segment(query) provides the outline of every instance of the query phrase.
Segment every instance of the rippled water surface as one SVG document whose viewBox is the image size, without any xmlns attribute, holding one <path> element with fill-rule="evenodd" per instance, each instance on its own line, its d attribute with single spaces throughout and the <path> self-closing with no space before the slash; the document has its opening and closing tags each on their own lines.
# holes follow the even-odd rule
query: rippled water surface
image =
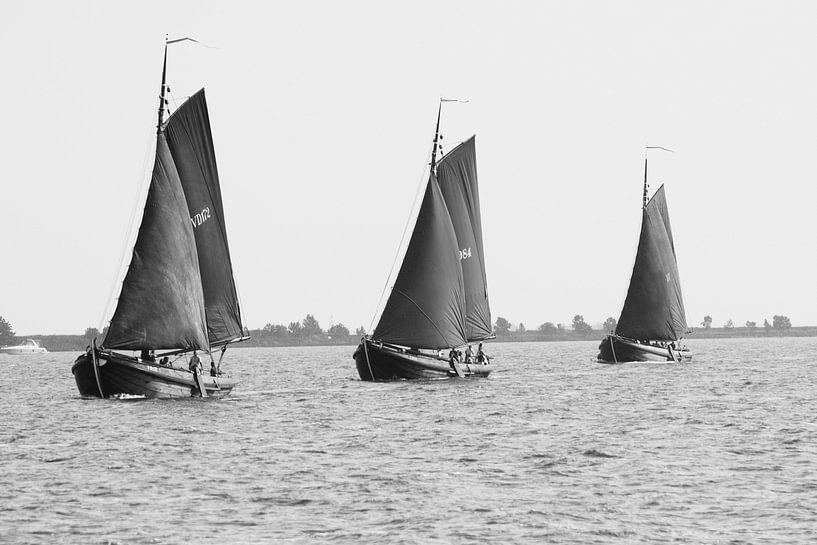
<svg viewBox="0 0 817 545">
<path fill-rule="evenodd" d="M 75 354 L 57 353 L 25 357 L 0 355 L 0 543 L 265 543 L 286 541 L 356 543 L 817 543 L 817 404 L 815 400 L 817 338 L 690 340 L 695 360 L 690 364 L 631 364 L 607 366 L 592 362 L 597 342 L 490 344 L 497 368 L 489 379 L 364 383 L 357 378 L 350 347 L 232 349 L 225 364 L 240 383 L 231 397 L 221 400 L 85 400 L 78 396 L 69 367 Z"/>
</svg>

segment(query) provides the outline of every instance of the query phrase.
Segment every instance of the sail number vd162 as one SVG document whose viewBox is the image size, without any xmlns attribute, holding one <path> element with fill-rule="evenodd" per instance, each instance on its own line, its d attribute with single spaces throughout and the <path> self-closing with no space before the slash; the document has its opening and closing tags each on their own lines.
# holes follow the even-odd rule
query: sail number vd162
<svg viewBox="0 0 817 545">
<path fill-rule="evenodd" d="M 209 207 L 205 207 L 202 211 L 196 214 L 190 218 L 193 228 L 195 228 L 201 225 L 211 217 L 210 211 Z"/>
</svg>

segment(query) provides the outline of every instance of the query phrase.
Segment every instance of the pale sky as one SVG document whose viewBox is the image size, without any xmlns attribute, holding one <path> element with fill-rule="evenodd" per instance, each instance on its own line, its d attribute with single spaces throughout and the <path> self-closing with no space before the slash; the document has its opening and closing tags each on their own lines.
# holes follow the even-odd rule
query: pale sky
<svg viewBox="0 0 817 545">
<path fill-rule="evenodd" d="M 677 154 L 650 153 L 651 189 L 665 183 L 689 325 L 698 325 L 708 313 L 716 326 L 788 315 L 794 325 L 817 325 L 814 197 L 817 172 L 817 4 L 812 1 L 436 2 L 279 1 L 273 2 L 0 2 L 0 59 L 2 63 L 0 150 L 2 161 L 0 312 L 19 334 L 76 334 L 100 326 L 117 282 L 130 218 L 150 166 L 164 37 L 194 37 L 211 48 L 188 43 L 170 47 L 167 80 L 177 100 L 206 87 L 236 278 L 248 327 L 291 322 L 313 313 L 326 329 L 330 322 L 369 327 L 428 159 L 439 97 L 467 98 L 469 103 L 444 106 L 442 127 L 447 149 L 476 132 L 487 273 L 492 313 L 533 329 L 545 321 L 569 323 L 577 313 L 593 324 L 620 313 L 631 272 L 639 230 L 645 144 L 671 147 Z"/>
</svg>

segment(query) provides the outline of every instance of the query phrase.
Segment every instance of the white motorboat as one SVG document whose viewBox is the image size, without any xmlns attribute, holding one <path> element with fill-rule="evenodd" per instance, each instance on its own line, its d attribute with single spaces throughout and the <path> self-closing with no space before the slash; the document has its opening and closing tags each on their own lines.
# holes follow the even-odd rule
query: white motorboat
<svg viewBox="0 0 817 545">
<path fill-rule="evenodd" d="M 47 350 L 39 344 L 37 340 L 28 339 L 26 342 L 20 345 L 0 347 L 0 354 L 36 354 L 47 353 Z"/>
</svg>

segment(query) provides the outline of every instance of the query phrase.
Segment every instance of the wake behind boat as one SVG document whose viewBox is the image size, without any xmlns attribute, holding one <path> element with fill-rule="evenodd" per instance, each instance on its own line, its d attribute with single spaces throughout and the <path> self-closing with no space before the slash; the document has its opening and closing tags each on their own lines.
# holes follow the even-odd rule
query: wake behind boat
<svg viewBox="0 0 817 545">
<path fill-rule="evenodd" d="M 436 156 L 439 140 L 440 106 L 432 151 L 431 170 L 416 221 L 401 267 L 374 333 L 363 338 L 353 355 L 361 380 L 383 380 L 461 377 L 487 377 L 491 371 L 487 356 L 482 352 L 482 341 L 493 337 L 485 271 L 474 136 L 454 149 L 436 164 Z M 480 342 L 477 352 L 473 355 L 469 343 Z M 468 346 L 463 358 L 458 349 Z"/>
<path fill-rule="evenodd" d="M 38 341 L 31 339 L 27 339 L 23 344 L 12 346 L 8 346 L 0 347 L 0 354 L 26 355 L 47 353 L 46 349 L 40 345 Z"/>
<path fill-rule="evenodd" d="M 645 167 L 641 232 L 633 271 L 626 299 L 614 333 L 606 336 L 599 346 L 598 361 L 602 363 L 616 363 L 636 361 L 689 362 L 692 358 L 690 350 L 681 344 L 682 335 L 687 331 L 687 326 L 673 239 L 663 184 L 648 201 L 647 162 L 645 157 Z"/>
<path fill-rule="evenodd" d="M 198 396 L 207 397 L 228 395 L 236 382 L 220 372 L 221 362 L 228 344 L 245 339 L 228 246 L 220 188 L 208 112 L 203 88 L 192 96 L 164 121 L 165 106 L 167 45 L 184 40 L 166 41 L 158 117 L 155 162 L 139 231 L 113 316 L 100 348 L 95 341 L 75 361 L 71 369 L 82 396 L 106 397 L 124 394 L 164 398 Z M 210 354 L 210 373 L 206 375 L 197 352 Z M 216 363 L 213 353 L 219 346 L 220 354 Z M 124 354 L 122 350 L 138 352 L 140 356 Z"/>
</svg>

